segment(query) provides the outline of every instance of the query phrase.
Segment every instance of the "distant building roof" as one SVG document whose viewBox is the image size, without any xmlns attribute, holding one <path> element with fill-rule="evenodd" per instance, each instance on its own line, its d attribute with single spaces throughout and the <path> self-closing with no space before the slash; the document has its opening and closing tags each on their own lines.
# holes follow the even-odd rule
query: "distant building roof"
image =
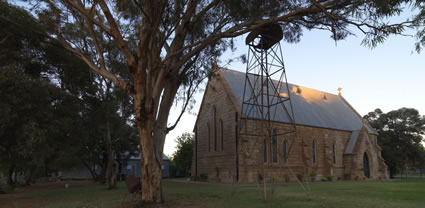
<svg viewBox="0 0 425 208">
<path fill-rule="evenodd" d="M 135 160 L 140 160 L 141 159 L 140 154 L 141 153 L 136 153 L 136 155 L 134 156 L 132 156 L 128 159 Z M 164 154 L 162 154 L 162 159 L 163 161 L 167 161 L 170 159 Z"/>
<path fill-rule="evenodd" d="M 348 131 L 358 131 L 365 125 L 367 129 L 370 133 L 377 133 L 372 129 L 369 126 L 364 124 L 363 120 L 347 102 L 340 96 L 288 83 L 289 91 L 294 113 L 295 120 L 296 124 L 317 127 Z M 242 105 L 245 81 L 245 73 L 232 70 L 220 70 L 220 74 L 224 77 L 237 101 Z M 288 123 L 290 122 L 282 108 L 278 108 L 278 111 L 273 119 L 274 121 Z M 248 113 L 250 114 L 245 116 L 252 118 L 261 118 L 258 112 L 254 109 Z M 287 97 L 287 93 L 286 84 L 282 84 L 280 95 Z M 288 101 L 284 103 L 289 112 L 291 112 L 291 107 Z M 250 93 L 250 89 L 247 89 L 246 94 Z M 254 77 L 249 77 L 249 79 L 254 79 Z"/>
</svg>

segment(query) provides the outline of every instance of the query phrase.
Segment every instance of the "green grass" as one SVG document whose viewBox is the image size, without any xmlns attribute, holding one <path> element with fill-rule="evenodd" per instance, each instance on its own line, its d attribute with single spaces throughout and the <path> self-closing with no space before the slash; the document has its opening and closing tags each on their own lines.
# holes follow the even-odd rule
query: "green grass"
<svg viewBox="0 0 425 208">
<path fill-rule="evenodd" d="M 402 181 L 384 182 L 336 182 L 314 183 L 309 185 L 312 191 L 312 200 L 307 200 L 306 194 L 302 190 L 298 184 L 280 184 L 276 186 L 273 196 L 269 193 L 270 199 L 264 203 L 261 193 L 262 189 L 259 189 L 255 186 L 241 186 L 235 187 L 222 185 L 208 184 L 203 185 L 195 184 L 184 184 L 172 182 L 166 182 L 164 183 L 168 190 L 164 190 L 166 199 L 173 200 L 202 201 L 208 207 L 330 207 L 340 208 L 343 207 L 352 208 L 365 207 L 425 207 L 425 179 L 411 179 Z"/>
<path fill-rule="evenodd" d="M 268 189 L 269 200 L 265 201 L 262 198 L 262 189 L 254 185 L 235 186 L 219 184 L 195 184 L 185 183 L 168 180 L 163 180 L 163 191 L 165 200 L 171 205 L 178 205 L 184 208 L 186 203 L 194 207 L 263 207 L 309 207 L 332 208 L 356 208 L 360 207 L 391 208 L 425 207 L 425 179 L 418 178 L 394 181 L 358 182 L 322 182 L 310 184 L 313 199 L 309 200 L 298 184 L 279 184 L 275 186 L 274 194 Z M 11 195 L 0 195 L 0 207 L 28 207 L 29 203 L 35 207 L 120 207 L 133 199 L 127 194 L 125 184 L 120 182 L 116 190 L 106 190 L 106 186 L 95 184 L 71 187 L 67 189 L 61 188 L 23 192 Z M 9 203 L 4 197 L 11 197 Z"/>
</svg>

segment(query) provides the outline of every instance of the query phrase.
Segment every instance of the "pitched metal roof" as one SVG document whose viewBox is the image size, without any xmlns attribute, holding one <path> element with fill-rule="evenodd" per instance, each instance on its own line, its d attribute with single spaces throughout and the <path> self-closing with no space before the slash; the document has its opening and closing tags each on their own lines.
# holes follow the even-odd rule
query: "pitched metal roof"
<svg viewBox="0 0 425 208">
<path fill-rule="evenodd" d="M 295 120 L 296 124 L 317 127 L 349 131 L 357 131 L 361 129 L 364 124 L 362 119 L 349 105 L 342 97 L 329 93 L 324 92 L 309 88 L 288 83 L 289 91 L 294 113 Z M 220 70 L 220 74 L 224 77 L 237 101 L 242 105 L 245 81 L 245 73 L 232 70 Z M 277 112 L 273 119 L 275 121 L 289 123 L 289 120 L 282 108 L 278 108 Z M 254 109 L 244 116 L 252 118 L 260 118 L 259 114 Z M 280 95 L 288 97 L 287 93 L 286 84 L 282 84 Z M 291 107 L 288 102 L 284 103 L 289 112 L 291 112 Z M 367 128 L 370 133 L 376 133 L 373 129 Z M 246 90 L 246 95 L 250 93 L 249 89 Z M 254 79 L 254 77 L 249 77 L 249 79 Z"/>
<path fill-rule="evenodd" d="M 360 130 L 356 131 L 353 131 L 348 142 L 344 152 L 344 154 L 352 154 L 354 150 L 354 148 L 357 142 L 359 136 Z"/>
</svg>

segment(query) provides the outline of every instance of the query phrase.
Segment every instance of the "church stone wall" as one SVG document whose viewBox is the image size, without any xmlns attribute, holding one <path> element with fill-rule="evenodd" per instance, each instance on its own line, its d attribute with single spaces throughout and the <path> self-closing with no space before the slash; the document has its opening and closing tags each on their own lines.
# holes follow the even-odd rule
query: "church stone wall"
<svg viewBox="0 0 425 208">
<path fill-rule="evenodd" d="M 292 181 L 296 180 L 294 175 L 302 175 L 310 180 L 310 173 L 315 172 L 317 180 L 330 175 L 334 176 L 334 180 L 340 180 L 348 177 L 353 180 L 365 180 L 363 169 L 363 157 L 364 151 L 369 155 L 371 179 L 381 179 L 386 178 L 386 167 L 373 138 L 364 128 L 361 132 L 354 150 L 353 154 L 343 154 L 352 132 L 297 125 L 297 137 L 293 141 L 291 135 L 279 135 L 277 145 L 279 154 L 277 163 L 272 162 L 272 151 L 271 139 L 267 139 L 267 163 L 264 163 L 264 137 L 248 136 L 247 134 L 261 133 L 261 123 L 252 120 L 239 124 L 246 134 L 239 135 L 238 144 L 236 144 L 236 134 L 240 131 L 236 129 L 235 115 L 239 110 L 236 102 L 224 80 L 219 77 L 209 80 L 196 123 L 196 135 L 197 140 L 193 157 L 192 168 L 192 175 L 208 174 L 208 181 L 231 183 L 235 182 L 238 165 L 239 183 L 253 183 L 258 182 L 259 175 L 267 179 L 272 179 L 283 181 L 288 178 Z M 285 132 L 291 129 L 291 125 L 273 122 L 273 127 L 278 133 Z M 293 142 L 287 163 L 283 159 L 283 142 L 287 140 L 289 145 Z M 313 162 L 313 141 L 316 141 L 316 162 Z M 216 127 L 217 151 L 214 150 L 214 129 Z M 223 150 L 221 139 L 221 119 L 223 123 Z M 214 128 L 214 108 L 216 109 L 216 119 Z M 335 143 L 335 162 L 333 158 L 333 147 Z M 236 146 L 239 148 L 236 156 Z M 236 161 L 239 157 L 238 163 Z"/>
</svg>

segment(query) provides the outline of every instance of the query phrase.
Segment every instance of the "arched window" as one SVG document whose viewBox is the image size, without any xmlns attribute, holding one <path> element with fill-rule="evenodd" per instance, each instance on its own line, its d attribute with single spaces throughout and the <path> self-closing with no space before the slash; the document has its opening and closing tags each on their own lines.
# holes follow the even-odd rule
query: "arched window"
<svg viewBox="0 0 425 208">
<path fill-rule="evenodd" d="M 316 145 L 316 140 L 313 140 L 312 147 L 312 161 L 314 165 L 317 161 L 316 154 L 316 149 L 317 143 Z"/>
<path fill-rule="evenodd" d="M 278 158 L 277 151 L 278 153 L 277 142 L 277 136 L 276 129 L 273 129 L 272 136 L 272 161 L 273 163 L 277 163 L 278 162 Z"/>
<path fill-rule="evenodd" d="M 366 151 L 363 156 L 363 167 L 364 175 L 369 178 L 370 176 L 370 172 L 369 161 Z"/>
<path fill-rule="evenodd" d="M 265 138 L 264 141 L 264 163 L 267 163 L 267 142 Z"/>
<path fill-rule="evenodd" d="M 333 158 L 332 156 L 333 162 L 333 164 L 336 164 L 336 142 L 334 142 L 332 147 L 332 151 L 333 155 L 332 154 Z"/>
<path fill-rule="evenodd" d="M 207 123 L 208 135 L 208 152 L 212 151 L 211 150 L 210 146 L 211 144 L 211 132 L 209 123 Z"/>
<path fill-rule="evenodd" d="M 223 152 L 224 148 L 224 128 L 223 121 L 224 120 L 220 119 L 220 130 L 221 136 L 220 134 L 221 138 L 221 149 Z"/>
<path fill-rule="evenodd" d="M 288 159 L 288 143 L 286 139 L 283 143 L 283 159 L 284 163 L 287 163 Z"/>
<path fill-rule="evenodd" d="M 217 151 L 217 124 L 216 120 L 217 122 L 216 117 L 216 108 L 214 105 L 213 110 L 214 128 L 213 126 L 214 130 L 214 151 Z"/>
</svg>

